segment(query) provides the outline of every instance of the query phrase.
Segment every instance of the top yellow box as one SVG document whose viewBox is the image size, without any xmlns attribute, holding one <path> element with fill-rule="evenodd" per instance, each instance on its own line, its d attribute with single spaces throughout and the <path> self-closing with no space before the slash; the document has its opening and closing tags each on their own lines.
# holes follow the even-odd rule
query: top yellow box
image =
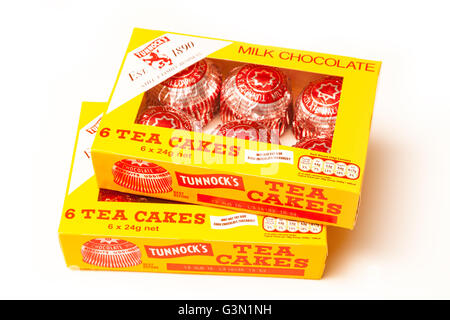
<svg viewBox="0 0 450 320">
<path fill-rule="evenodd" d="M 152 30 L 135 29 L 133 33 L 113 91 L 92 148 L 92 158 L 99 187 L 174 200 L 258 213 L 271 216 L 325 224 L 352 229 L 355 223 L 363 175 L 377 81 L 381 62 L 289 49 L 265 46 Z"/>
</svg>

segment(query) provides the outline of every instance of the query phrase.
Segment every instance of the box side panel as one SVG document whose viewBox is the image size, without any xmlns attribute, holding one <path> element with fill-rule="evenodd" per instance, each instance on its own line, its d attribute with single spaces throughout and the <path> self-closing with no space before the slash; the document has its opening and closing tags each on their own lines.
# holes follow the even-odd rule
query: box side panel
<svg viewBox="0 0 450 320">
<path fill-rule="evenodd" d="M 130 184 L 130 180 L 116 176 L 113 169 L 117 162 L 131 158 L 123 155 L 97 152 L 92 155 L 98 185 L 102 188 L 156 197 L 171 200 L 230 209 L 236 211 L 253 212 L 259 214 L 282 218 L 337 226 L 352 229 L 354 225 L 355 216 L 359 198 L 357 194 L 337 189 L 289 182 L 286 176 L 286 180 L 270 179 L 261 176 L 245 175 L 210 169 L 188 166 L 167 162 L 151 161 L 165 170 L 168 175 L 167 186 L 164 190 L 139 188 L 138 180 Z"/>
<path fill-rule="evenodd" d="M 266 244 L 243 242 L 228 242 L 185 239 L 133 238 L 124 237 L 118 238 L 111 238 L 100 235 L 90 236 L 60 234 L 60 240 L 68 268 L 79 270 L 99 270 L 124 271 L 199 274 L 205 274 L 297 278 L 320 279 L 322 275 L 326 257 L 326 246 L 309 246 L 278 244 Z"/>
<path fill-rule="evenodd" d="M 162 200 L 158 203 L 155 199 L 141 197 L 140 202 L 133 202 L 97 201 L 99 192 L 93 179 L 92 179 L 80 188 L 73 192 L 66 202 L 60 224 L 60 233 L 93 235 L 102 234 L 111 237 L 121 236 L 145 238 L 183 238 L 187 239 L 196 238 L 211 241 L 232 241 L 236 239 L 246 242 L 273 243 L 303 245 L 321 245 L 326 243 L 326 227 L 321 225 L 275 218 L 243 212 L 238 212 L 211 207 L 167 202 Z"/>
</svg>

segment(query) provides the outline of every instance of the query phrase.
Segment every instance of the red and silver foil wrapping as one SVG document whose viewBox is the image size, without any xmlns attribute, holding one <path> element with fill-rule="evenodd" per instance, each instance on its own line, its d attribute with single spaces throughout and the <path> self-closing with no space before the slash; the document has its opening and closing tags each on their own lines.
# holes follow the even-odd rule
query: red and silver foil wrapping
<svg viewBox="0 0 450 320">
<path fill-rule="evenodd" d="M 99 189 L 98 201 L 111 202 L 127 202 L 150 203 L 154 203 L 175 204 L 179 204 L 188 205 L 190 204 L 180 202 L 163 199 L 155 198 L 146 196 L 138 195 L 106 189 Z"/>
<path fill-rule="evenodd" d="M 295 136 L 298 141 L 303 141 L 304 139 L 308 139 L 316 137 L 316 135 L 315 133 L 305 129 L 299 128 L 298 128 L 294 130 L 295 132 Z"/>
<path fill-rule="evenodd" d="M 180 110 L 173 107 L 167 106 L 147 106 L 144 110 L 140 115 L 137 121 L 137 123 L 146 125 L 164 127 L 169 128 L 186 130 L 190 131 L 194 131 L 195 123 L 195 119 L 188 115 L 184 112 Z"/>
<path fill-rule="evenodd" d="M 279 143 L 279 137 L 278 132 L 272 132 L 272 130 L 261 124 L 255 121 L 245 120 L 236 120 L 227 122 L 219 126 L 216 130 L 215 134 L 224 136 L 228 137 L 232 137 L 254 141 L 269 143 Z"/>
<path fill-rule="evenodd" d="M 290 117 L 291 95 L 287 77 L 278 69 L 266 66 L 249 64 L 233 69 L 230 74 L 224 81 L 221 92 L 221 108 L 222 122 L 226 122 L 236 120 L 245 120 L 258 121 L 268 128 L 278 130 L 281 136 L 284 132 L 285 128 L 290 124 Z"/>
<path fill-rule="evenodd" d="M 124 159 L 117 162 L 113 165 L 112 171 L 115 183 L 128 189 L 144 193 L 166 193 L 172 191 L 172 178 L 167 170 L 155 164 L 141 160 Z"/>
<path fill-rule="evenodd" d="M 299 140 L 305 137 L 305 132 L 309 132 L 307 136 L 321 136 L 326 135 L 333 136 L 342 87 L 342 78 L 336 77 L 327 77 L 327 78 L 315 81 L 311 83 L 305 88 L 296 101 L 294 110 L 293 131 L 295 136 Z"/>
<path fill-rule="evenodd" d="M 293 147 L 315 151 L 316 151 L 327 153 L 331 153 L 332 139 L 328 137 L 322 137 L 316 138 L 318 137 L 314 138 L 307 138 L 303 140 L 296 143 Z"/>
<path fill-rule="evenodd" d="M 138 265 L 142 263 L 141 258 L 141 253 L 138 247 L 132 243 L 121 239 L 101 238 L 93 239 L 83 244 L 81 250 L 82 257 L 84 262 L 95 266 L 113 268 L 124 268 Z"/>
<path fill-rule="evenodd" d="M 132 194 L 106 189 L 100 189 L 98 199 L 98 201 L 113 202 L 136 202 L 147 203 L 155 201 L 156 199 L 149 197 Z"/>
<path fill-rule="evenodd" d="M 192 65 L 151 89 L 146 94 L 144 98 L 144 103 L 152 103 L 157 102 L 164 105 L 169 105 L 184 112 L 195 119 L 200 122 L 200 126 L 204 127 L 213 117 L 218 108 L 221 83 L 221 75 L 218 68 L 209 60 L 205 59 Z"/>
</svg>

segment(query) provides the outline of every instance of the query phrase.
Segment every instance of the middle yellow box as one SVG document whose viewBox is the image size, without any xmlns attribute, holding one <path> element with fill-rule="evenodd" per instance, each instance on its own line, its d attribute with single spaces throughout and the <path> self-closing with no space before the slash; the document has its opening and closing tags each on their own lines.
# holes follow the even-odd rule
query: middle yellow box
<svg viewBox="0 0 450 320">
<path fill-rule="evenodd" d="M 59 231 L 60 244 L 68 267 L 78 270 L 96 270 L 231 275 L 315 279 L 321 279 L 327 256 L 327 230 L 324 226 L 225 210 L 217 208 L 178 203 L 98 188 L 93 173 L 89 150 L 98 127 L 105 104 L 85 102 L 82 107 L 70 174 Z"/>
</svg>

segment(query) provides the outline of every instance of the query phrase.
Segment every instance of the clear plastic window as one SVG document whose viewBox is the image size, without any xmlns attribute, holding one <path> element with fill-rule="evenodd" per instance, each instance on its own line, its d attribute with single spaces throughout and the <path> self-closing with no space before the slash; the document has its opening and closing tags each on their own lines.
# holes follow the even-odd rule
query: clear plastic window
<svg viewBox="0 0 450 320">
<path fill-rule="evenodd" d="M 329 153 L 331 150 L 340 98 L 343 78 L 307 72 L 207 58 L 185 69 L 174 76 L 145 92 L 136 120 L 139 124 L 165 127 L 202 132 L 295 147 Z"/>
</svg>

